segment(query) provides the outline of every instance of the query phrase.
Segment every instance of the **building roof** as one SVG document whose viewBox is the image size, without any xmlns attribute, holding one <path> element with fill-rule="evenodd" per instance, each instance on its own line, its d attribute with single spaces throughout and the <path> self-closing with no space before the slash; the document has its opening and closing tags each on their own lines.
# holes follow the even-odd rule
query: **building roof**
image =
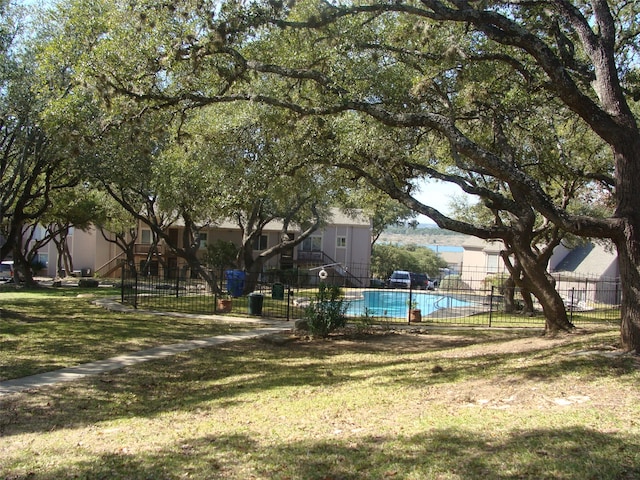
<svg viewBox="0 0 640 480">
<path fill-rule="evenodd" d="M 609 271 L 613 265 L 617 262 L 617 254 L 605 246 L 600 244 L 587 243 L 579 246 L 569 251 L 567 255 L 559 263 L 555 268 L 555 272 L 567 272 L 575 274 L 590 275 L 602 275 Z"/>
<path fill-rule="evenodd" d="M 469 237 L 462 245 L 463 249 L 468 250 L 479 250 L 487 252 L 498 253 L 504 249 L 504 245 L 502 241 L 498 240 L 489 241 L 476 237 Z"/>
<path fill-rule="evenodd" d="M 371 220 L 360 210 L 353 210 L 346 213 L 337 208 L 333 208 L 331 216 L 327 218 L 327 224 L 334 226 L 340 225 L 349 226 L 365 227 L 369 228 L 371 225 Z M 212 228 L 216 228 L 230 230 L 234 230 L 238 229 L 238 225 L 233 220 L 227 219 L 212 226 Z M 266 225 L 263 231 L 275 231 L 280 232 L 283 226 L 283 222 L 279 220 L 275 220 Z M 298 224 L 292 224 L 289 230 L 294 230 L 299 229 Z"/>
</svg>

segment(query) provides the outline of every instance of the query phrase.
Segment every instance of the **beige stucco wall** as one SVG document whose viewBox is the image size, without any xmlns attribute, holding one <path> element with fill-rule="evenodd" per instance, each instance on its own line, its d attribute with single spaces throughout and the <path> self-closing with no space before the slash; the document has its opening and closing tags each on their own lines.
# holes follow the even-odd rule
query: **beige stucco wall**
<svg viewBox="0 0 640 480">
<path fill-rule="evenodd" d="M 119 254 L 117 247 L 107 242 L 99 231 L 92 227 L 85 231 L 74 229 L 72 234 L 68 238 L 68 244 L 70 253 L 73 260 L 73 266 L 74 270 L 90 269 L 92 274 L 98 269 L 112 258 Z M 50 242 L 42 251 L 48 254 L 48 262 L 46 274 L 52 277 L 56 276 L 58 253 L 54 243 Z"/>
<path fill-rule="evenodd" d="M 336 261 L 359 271 L 351 273 L 355 275 L 368 275 L 371 250 L 371 230 L 370 221 L 362 217 L 353 218 L 342 214 L 336 214 L 334 218 L 338 223 L 331 225 L 316 233 L 322 236 L 322 247 L 326 254 Z M 114 244 L 108 243 L 94 227 L 85 232 L 76 229 L 69 238 L 69 247 L 73 260 L 73 270 L 91 269 L 92 273 L 122 253 Z M 240 230 L 230 222 L 226 222 L 218 226 L 206 229 L 208 243 L 218 240 L 230 241 L 239 246 L 242 240 Z M 263 230 L 268 239 L 267 247 L 271 247 L 279 243 L 282 225 L 276 221 Z M 48 254 L 48 264 L 47 275 L 56 276 L 57 259 L 58 255 L 54 244 L 50 243 L 42 252 Z M 346 246 L 342 248 L 336 246 L 336 239 L 339 235 L 346 237 Z M 267 262 L 266 268 L 279 266 L 279 255 Z M 181 243 L 181 231 L 178 236 Z M 140 229 L 148 229 L 141 225 Z M 173 228 L 181 229 L 180 225 Z"/>
<path fill-rule="evenodd" d="M 461 279 L 473 288 L 483 288 L 483 280 L 489 275 L 506 271 L 506 268 L 499 254 L 504 245 L 500 242 L 487 242 L 479 238 L 472 237 L 463 244 L 462 267 Z M 495 257 L 493 265 L 489 265 L 489 256 Z"/>
</svg>

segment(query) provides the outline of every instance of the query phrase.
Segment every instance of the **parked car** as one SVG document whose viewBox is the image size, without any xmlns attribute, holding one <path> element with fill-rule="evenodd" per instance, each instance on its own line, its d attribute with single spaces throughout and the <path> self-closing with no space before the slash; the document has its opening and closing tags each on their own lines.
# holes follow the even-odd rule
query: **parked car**
<svg viewBox="0 0 640 480">
<path fill-rule="evenodd" d="M 404 271 L 394 271 L 390 277 L 387 283 L 390 288 L 425 289 L 433 290 L 435 288 L 436 284 L 427 274 Z"/>
<path fill-rule="evenodd" d="M 0 263 L 0 280 L 5 281 L 11 280 L 13 277 L 13 261 L 4 261 Z"/>
<path fill-rule="evenodd" d="M 427 274 L 419 273 L 410 273 L 411 279 L 411 288 L 416 289 L 433 289 L 434 287 L 432 282 L 430 278 Z"/>
<path fill-rule="evenodd" d="M 411 283 L 411 277 L 410 272 L 406 271 L 394 271 L 387 281 L 388 286 L 391 288 L 409 288 Z"/>
</svg>

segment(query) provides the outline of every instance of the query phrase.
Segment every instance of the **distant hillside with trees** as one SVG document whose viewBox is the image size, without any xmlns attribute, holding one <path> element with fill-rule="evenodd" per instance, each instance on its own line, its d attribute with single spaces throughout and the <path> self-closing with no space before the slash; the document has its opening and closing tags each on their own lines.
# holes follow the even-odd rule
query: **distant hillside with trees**
<svg viewBox="0 0 640 480">
<path fill-rule="evenodd" d="M 470 236 L 448 230 L 442 229 L 436 226 L 426 225 L 420 225 L 416 227 L 406 224 L 389 227 L 380 235 L 377 243 L 397 244 L 408 245 L 448 245 L 461 246 Z"/>
<path fill-rule="evenodd" d="M 421 224 L 416 227 L 407 224 L 403 225 L 397 225 L 386 228 L 384 232 L 386 234 L 416 235 L 423 236 L 430 236 L 434 235 L 441 236 L 460 236 L 460 233 L 440 228 L 433 224 Z"/>
</svg>

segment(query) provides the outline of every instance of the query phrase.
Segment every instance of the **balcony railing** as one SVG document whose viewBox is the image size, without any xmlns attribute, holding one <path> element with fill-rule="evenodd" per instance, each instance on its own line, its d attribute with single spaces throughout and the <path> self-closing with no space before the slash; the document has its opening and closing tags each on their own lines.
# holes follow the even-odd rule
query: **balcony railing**
<svg viewBox="0 0 640 480">
<path fill-rule="evenodd" d="M 299 250 L 297 253 L 297 258 L 298 262 L 318 262 L 322 263 L 327 257 L 322 251 L 303 251 Z"/>
<path fill-rule="evenodd" d="M 134 254 L 139 255 L 147 254 L 154 249 L 158 255 L 163 255 L 165 252 L 164 245 L 159 245 L 155 246 L 152 244 L 135 243 L 134 248 Z"/>
</svg>

